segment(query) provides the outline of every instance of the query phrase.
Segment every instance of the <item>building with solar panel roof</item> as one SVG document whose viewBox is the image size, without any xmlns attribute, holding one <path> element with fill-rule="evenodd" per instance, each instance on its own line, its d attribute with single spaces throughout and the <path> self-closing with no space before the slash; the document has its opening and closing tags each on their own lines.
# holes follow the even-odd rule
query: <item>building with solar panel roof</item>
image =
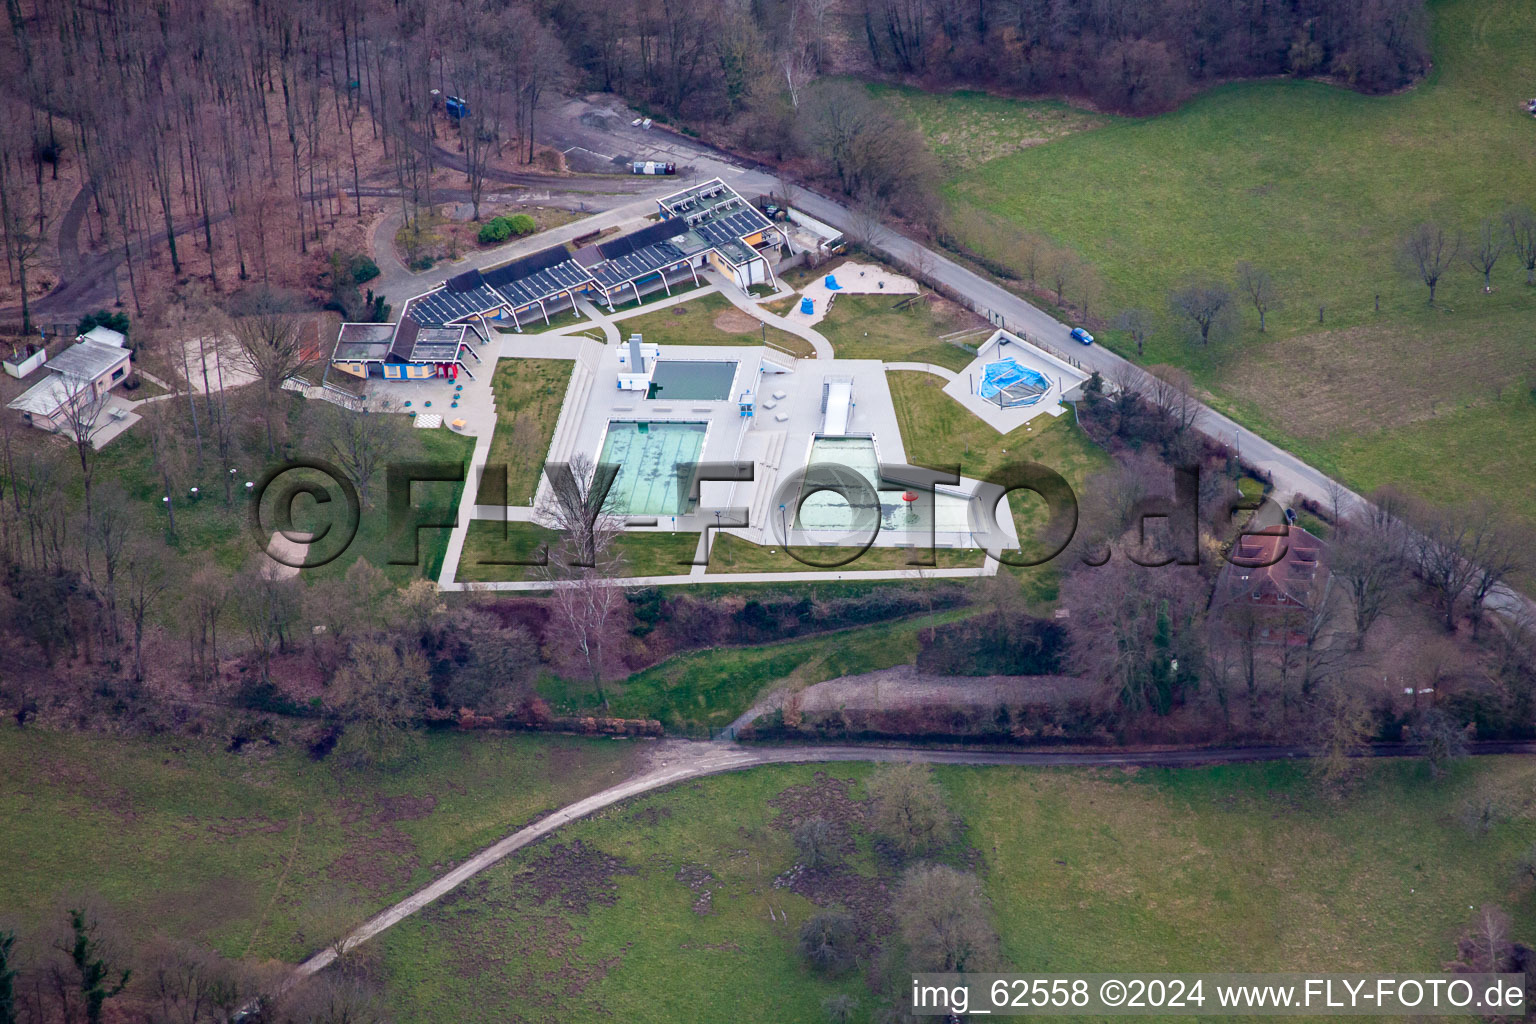
<svg viewBox="0 0 1536 1024">
<path fill-rule="evenodd" d="M 398 324 L 342 324 L 332 366 L 353 376 L 408 380 L 469 374 L 479 359 L 467 339 L 489 340 L 493 321 L 520 331 L 526 323 L 550 323 L 550 315 L 575 308 L 579 295 L 609 308 L 688 281 L 699 284 L 699 272 L 712 267 L 744 289 L 759 283 L 776 283 L 766 251 L 785 241 L 780 230 L 754 206 L 718 178 L 658 199 L 661 220 L 640 230 L 573 251 L 560 244 L 489 270 L 471 270 L 451 277 L 432 290 L 407 301 Z"/>
</svg>

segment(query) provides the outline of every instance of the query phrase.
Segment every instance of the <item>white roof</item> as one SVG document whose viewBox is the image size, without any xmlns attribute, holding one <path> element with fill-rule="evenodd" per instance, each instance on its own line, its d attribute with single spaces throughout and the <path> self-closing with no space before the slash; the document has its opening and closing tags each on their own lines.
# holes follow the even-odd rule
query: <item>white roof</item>
<svg viewBox="0 0 1536 1024">
<path fill-rule="evenodd" d="M 48 369 L 84 380 L 94 380 L 128 357 L 129 353 L 124 349 L 94 340 L 82 340 L 61 352 L 45 364 Z"/>
<path fill-rule="evenodd" d="M 50 374 L 47 378 L 30 388 L 8 404 L 9 408 L 44 416 L 51 417 L 62 407 L 69 398 L 81 391 L 82 385 L 76 383 L 72 384 L 59 374 Z"/>
<path fill-rule="evenodd" d="M 97 325 L 76 340 L 81 341 L 90 341 L 110 345 L 117 348 L 125 347 L 126 335 L 101 325 Z"/>
</svg>

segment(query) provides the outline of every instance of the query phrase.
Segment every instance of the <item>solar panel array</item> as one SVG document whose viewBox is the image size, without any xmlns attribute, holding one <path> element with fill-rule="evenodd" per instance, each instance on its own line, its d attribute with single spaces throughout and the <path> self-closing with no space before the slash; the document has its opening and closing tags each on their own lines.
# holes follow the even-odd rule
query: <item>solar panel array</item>
<svg viewBox="0 0 1536 1024">
<path fill-rule="evenodd" d="M 410 300 L 402 315 L 422 325 L 446 324 L 507 306 L 517 309 L 593 283 L 608 290 L 678 264 L 709 248 L 723 249 L 738 262 L 749 255 L 740 239 L 772 225 L 756 208 L 733 195 L 714 205 L 701 200 L 688 203 L 686 209 L 704 206 L 691 216 L 681 205 L 672 207 L 677 216 L 597 247 L 605 259 L 587 269 L 573 259 L 563 246 L 552 247 L 487 272 L 472 270 L 451 277 L 442 288 Z M 723 183 L 706 194 L 710 199 L 726 190 Z"/>
<path fill-rule="evenodd" d="M 625 255 L 605 261 L 591 268 L 590 275 L 606 290 L 637 279 L 648 274 L 684 262 L 693 254 L 708 247 L 703 245 L 690 250 L 669 240 L 651 244 Z"/>
</svg>

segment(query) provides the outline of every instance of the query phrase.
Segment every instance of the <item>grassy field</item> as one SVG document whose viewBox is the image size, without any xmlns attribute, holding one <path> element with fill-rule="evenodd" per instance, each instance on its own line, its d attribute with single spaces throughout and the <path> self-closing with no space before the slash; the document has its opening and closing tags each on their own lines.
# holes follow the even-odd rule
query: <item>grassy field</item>
<svg viewBox="0 0 1536 1024">
<path fill-rule="evenodd" d="M 1335 971 L 1436 972 L 1449 959 L 1472 906 L 1495 900 L 1515 915 L 1518 939 L 1536 939 L 1536 890 L 1514 881 L 1515 858 L 1536 834 L 1529 805 L 1536 769 L 1527 759 L 1468 763 L 1438 783 L 1416 762 L 1372 763 L 1358 789 L 1340 802 L 1321 797 L 1298 764 L 1139 771 L 942 768 L 936 774 L 964 828 L 961 846 L 945 854 L 976 869 L 991 900 L 1007 967 L 1028 971 Z M 864 827 L 866 765 L 770 767 L 699 781 L 606 810 L 498 867 L 382 936 L 376 956 L 393 1004 L 411 1021 L 492 1022 L 536 1007 L 565 1021 L 817 1021 L 823 998 L 840 990 L 860 997 L 859 1022 L 881 1019 L 862 970 L 829 982 L 803 968 L 793 953 L 796 930 L 821 905 L 842 905 L 880 932 L 900 866 L 875 851 Z M 792 827 L 814 813 L 846 828 L 846 866 L 813 882 L 793 877 Z M 1460 804 L 1486 787 L 1525 804 L 1524 813 L 1481 836 L 1455 823 Z"/>
<path fill-rule="evenodd" d="M 537 579 L 538 569 L 531 565 L 504 565 L 507 559 L 533 560 L 557 536 L 557 532 L 531 523 L 476 520 L 471 522 L 460 561 L 457 580 L 468 582 L 511 581 Z M 623 573 L 634 576 L 686 575 L 692 566 L 681 563 L 694 557 L 698 542 L 697 533 L 626 532 L 615 541 L 624 563 Z"/>
<path fill-rule="evenodd" d="M 925 292 L 923 297 L 914 302 L 909 296 L 862 295 L 838 294 L 829 313 L 815 328 L 832 343 L 837 358 L 927 362 L 957 371 L 973 360 L 973 353 L 940 340 L 940 336 L 986 322 L 963 308 Z"/>
<path fill-rule="evenodd" d="M 1415 223 L 1433 218 L 1470 232 L 1509 202 L 1536 202 L 1536 123 L 1517 104 L 1536 77 L 1536 8 L 1516 0 L 1433 0 L 1433 74 L 1399 96 L 1367 97 L 1322 83 L 1279 80 L 1235 84 L 1212 90 L 1171 113 L 1142 120 L 1104 118 L 1097 127 L 959 170 L 945 188 L 961 219 L 992 218 L 1012 231 L 1027 230 L 1074 249 L 1100 271 L 1115 309 L 1142 305 L 1165 319 L 1147 346 L 1145 362 L 1186 365 L 1212 394 L 1215 404 L 1361 487 L 1391 479 L 1443 502 L 1477 495 L 1536 521 L 1536 475 L 1528 451 L 1463 443 L 1476 432 L 1506 440 L 1529 436 L 1536 371 L 1529 354 L 1530 323 L 1536 322 L 1536 289 L 1524 287 L 1524 271 L 1508 253 L 1494 272 L 1495 291 L 1484 295 L 1478 275 L 1460 263 L 1443 283 L 1437 309 L 1426 306 L 1427 291 L 1397 269 L 1398 238 Z M 1241 332 L 1225 345 L 1200 351 L 1165 316 L 1167 290 L 1191 274 L 1232 278 L 1234 265 L 1245 258 L 1271 270 L 1286 300 L 1262 335 L 1252 308 L 1241 307 Z M 980 117 L 1008 101 L 964 95 L 921 101 L 898 95 L 933 140 L 970 105 Z M 1125 352 L 1127 341 L 1107 331 L 1103 340 Z"/>
<path fill-rule="evenodd" d="M 726 533 L 717 537 L 712 546 L 708 571 L 713 573 L 736 572 L 845 571 L 851 572 L 921 568 L 928 564 L 921 560 L 931 557 L 929 552 L 911 549 L 873 546 L 861 552 L 856 548 L 812 547 L 799 551 L 803 557 L 819 564 L 807 564 L 784 551 L 753 544 Z M 979 567 L 985 561 L 981 551 L 969 550 L 936 549 L 931 553 L 932 567 L 943 568 Z M 828 569 L 830 564 L 855 555 L 851 562 Z"/>
<path fill-rule="evenodd" d="M 918 631 L 930 625 L 953 621 L 971 613 L 968 608 L 749 647 L 715 648 L 677 655 L 606 688 L 613 715 L 656 718 L 670 729 L 724 727 L 744 712 L 764 690 L 787 679 L 806 684 L 912 663 L 918 652 Z M 589 684 L 545 678 L 540 684 L 541 692 L 557 706 L 573 710 L 596 706 L 596 697 Z"/>
<path fill-rule="evenodd" d="M 488 456 L 488 465 L 507 465 L 507 493 L 503 495 L 480 494 L 480 501 L 489 504 L 531 504 L 565 395 L 573 365 L 571 360 L 510 358 L 499 360 L 493 373 L 491 384 L 495 400 L 497 421 Z"/>
<path fill-rule="evenodd" d="M 130 934 L 144 939 L 156 932 L 193 940 L 228 954 L 297 960 L 330 942 L 332 930 L 351 926 L 538 814 L 604 787 L 628 772 L 638 747 L 618 741 L 439 733 L 422 736 L 412 755 L 384 769 L 350 769 L 336 759 L 315 763 L 300 749 L 255 744 L 238 756 L 211 742 L 25 731 L 0 723 L 0 844 L 7 867 L 0 875 L 0 909 L 24 929 L 35 927 L 67 898 L 98 897 Z"/>
<path fill-rule="evenodd" d="M 714 292 L 689 301 L 619 321 L 621 334 L 641 333 L 647 343 L 667 345 L 745 346 L 762 344 L 765 338 L 774 346 L 800 357 L 811 357 L 815 353 L 807 341 L 777 328 L 769 327 L 735 306 L 723 295 Z"/>
</svg>

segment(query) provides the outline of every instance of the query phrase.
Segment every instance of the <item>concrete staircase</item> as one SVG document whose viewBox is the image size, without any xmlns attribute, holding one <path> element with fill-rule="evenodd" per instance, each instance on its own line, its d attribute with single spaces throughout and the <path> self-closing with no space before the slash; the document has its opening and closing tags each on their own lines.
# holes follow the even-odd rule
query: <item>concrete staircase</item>
<svg viewBox="0 0 1536 1024">
<path fill-rule="evenodd" d="M 762 456 L 757 462 L 752 503 L 749 509 L 748 523 L 753 527 L 762 529 L 767 537 L 773 536 L 768 516 L 772 509 L 774 492 L 787 438 L 786 431 L 764 432 L 764 447 Z"/>
</svg>

